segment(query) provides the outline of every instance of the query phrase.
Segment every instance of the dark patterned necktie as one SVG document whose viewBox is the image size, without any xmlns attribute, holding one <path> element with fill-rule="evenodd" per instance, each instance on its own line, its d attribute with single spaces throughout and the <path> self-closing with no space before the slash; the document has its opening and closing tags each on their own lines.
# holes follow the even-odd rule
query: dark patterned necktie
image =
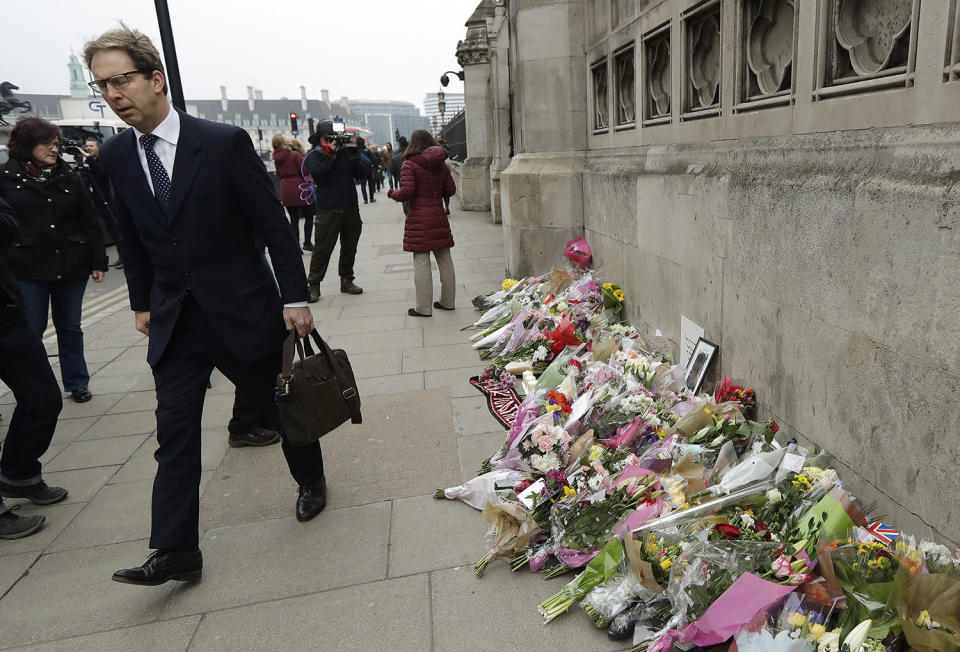
<svg viewBox="0 0 960 652">
<path fill-rule="evenodd" d="M 170 198 L 170 179 L 159 157 L 155 151 L 154 146 L 159 137 L 152 134 L 142 134 L 139 140 L 145 152 L 146 157 L 154 191 L 154 195 L 164 212 L 167 210 Z"/>
</svg>

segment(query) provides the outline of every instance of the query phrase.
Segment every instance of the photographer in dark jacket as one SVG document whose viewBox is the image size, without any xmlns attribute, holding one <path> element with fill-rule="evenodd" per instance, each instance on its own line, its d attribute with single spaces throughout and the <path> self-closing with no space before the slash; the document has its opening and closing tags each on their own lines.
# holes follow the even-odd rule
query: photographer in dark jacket
<svg viewBox="0 0 960 652">
<path fill-rule="evenodd" d="M 41 506 L 58 502 L 68 496 L 65 489 L 47 486 L 42 479 L 40 458 L 46 451 L 53 436 L 62 404 L 59 388 L 40 337 L 27 321 L 17 284 L 5 265 L 4 255 L 0 254 L 0 378 L 12 391 L 17 402 L 0 455 L 0 495 L 11 497 L 24 497 Z M 0 539 L 17 539 L 31 534 L 40 528 L 46 517 L 37 515 L 20 516 L 8 510 L 0 496 Z M 0 247 L 7 247 L 17 240 L 19 228 L 14 212 L 4 199 L 4 191 L 0 187 Z"/>
<path fill-rule="evenodd" d="M 307 281 L 310 292 L 309 302 L 313 303 L 319 300 L 321 283 L 326 273 L 330 257 L 339 237 L 340 255 L 338 269 L 341 293 L 360 294 L 362 289 L 354 284 L 354 263 L 362 227 L 354 179 L 369 177 L 369 169 L 361 161 L 355 150 L 349 153 L 340 149 L 332 121 L 321 121 L 310 141 L 314 148 L 305 157 L 305 165 L 315 185 L 315 200 L 316 212 L 314 236 L 314 248 L 310 263 Z"/>
</svg>

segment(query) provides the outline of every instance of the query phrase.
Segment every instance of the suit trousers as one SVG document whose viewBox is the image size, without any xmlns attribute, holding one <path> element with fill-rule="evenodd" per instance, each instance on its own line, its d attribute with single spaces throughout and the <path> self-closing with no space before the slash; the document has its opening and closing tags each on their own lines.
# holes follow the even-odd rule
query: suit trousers
<svg viewBox="0 0 960 652">
<path fill-rule="evenodd" d="M 430 260 L 430 252 L 414 252 L 414 278 L 416 297 L 416 312 L 430 316 L 433 310 L 433 281 Z M 441 284 L 441 293 L 439 303 L 446 308 L 453 308 L 455 304 L 456 283 L 455 272 L 449 247 L 432 251 L 437 263 Z"/>
<path fill-rule="evenodd" d="M 339 237 L 340 243 L 340 254 L 338 270 L 341 279 L 354 281 L 354 266 L 362 225 L 358 205 L 353 204 L 329 209 L 318 209 L 315 224 L 315 240 L 310 262 L 307 281 L 310 289 L 319 289 L 328 267 L 331 255 Z"/>
<path fill-rule="evenodd" d="M 270 422 L 270 427 L 283 433 L 274 396 L 275 379 L 281 368 L 282 342 L 278 340 L 276 352 L 266 358 L 251 362 L 240 360 L 225 346 L 193 297 L 187 294 L 170 341 L 153 369 L 158 403 L 156 412 L 158 449 L 155 454 L 158 466 L 153 488 L 150 547 L 157 549 L 198 549 L 199 489 L 201 474 L 201 416 L 209 378 L 213 368 L 217 368 L 238 387 L 240 393 L 254 402 L 257 412 Z M 323 478 L 323 463 L 320 445 L 294 446 L 283 436 L 282 449 L 292 476 L 300 486 L 313 486 Z"/>
<path fill-rule="evenodd" d="M 58 416 L 62 408 L 62 399 L 57 380 L 52 370 L 42 341 L 21 310 L 0 306 L 0 379 L 12 390 L 16 403 L 0 456 L 0 479 L 10 484 L 25 486 L 42 480 L 40 458 L 48 449 L 56 428 Z"/>
</svg>

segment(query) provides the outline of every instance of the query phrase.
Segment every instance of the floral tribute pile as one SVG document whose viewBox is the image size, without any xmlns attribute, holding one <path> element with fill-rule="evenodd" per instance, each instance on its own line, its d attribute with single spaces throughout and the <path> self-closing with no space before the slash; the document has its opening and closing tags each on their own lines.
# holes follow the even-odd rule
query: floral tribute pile
<svg viewBox="0 0 960 652">
<path fill-rule="evenodd" d="M 613 640 L 632 639 L 635 650 L 691 649 L 730 643 L 738 651 L 782 651 L 941 650 L 960 650 L 960 553 L 929 541 L 918 541 L 882 523 L 846 489 L 828 452 L 776 441 L 777 425 L 771 420 L 755 420 L 756 393 L 724 379 L 711 394 L 692 395 L 665 339 L 648 335 L 619 320 L 625 298 L 620 286 L 595 280 L 592 272 L 581 269 L 504 282 L 500 290 L 473 301 L 482 312 L 471 340 L 487 366 L 479 378 L 513 393 L 519 401 L 501 448 L 484 464 L 477 477 L 460 486 L 438 491 L 436 498 L 459 499 L 477 509 L 492 526 L 493 546 L 474 568 L 478 576 L 499 559 L 515 570 L 538 572 L 549 578 L 572 572 L 574 579 L 538 607 L 546 623 L 578 605 Z"/>
</svg>

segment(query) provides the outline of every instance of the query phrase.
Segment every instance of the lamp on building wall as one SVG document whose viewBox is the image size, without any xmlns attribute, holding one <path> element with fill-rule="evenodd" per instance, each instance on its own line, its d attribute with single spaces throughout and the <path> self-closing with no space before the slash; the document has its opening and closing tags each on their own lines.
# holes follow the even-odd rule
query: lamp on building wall
<svg viewBox="0 0 960 652">
<path fill-rule="evenodd" d="M 445 95 L 441 88 L 437 93 L 437 101 L 438 109 L 440 113 L 440 126 L 441 132 L 444 128 L 444 117 L 446 106 Z"/>
<path fill-rule="evenodd" d="M 462 83 L 464 80 L 464 71 L 447 71 L 441 75 L 440 80 L 441 85 L 444 87 L 448 86 L 450 79 L 448 73 L 454 74 Z"/>
</svg>

